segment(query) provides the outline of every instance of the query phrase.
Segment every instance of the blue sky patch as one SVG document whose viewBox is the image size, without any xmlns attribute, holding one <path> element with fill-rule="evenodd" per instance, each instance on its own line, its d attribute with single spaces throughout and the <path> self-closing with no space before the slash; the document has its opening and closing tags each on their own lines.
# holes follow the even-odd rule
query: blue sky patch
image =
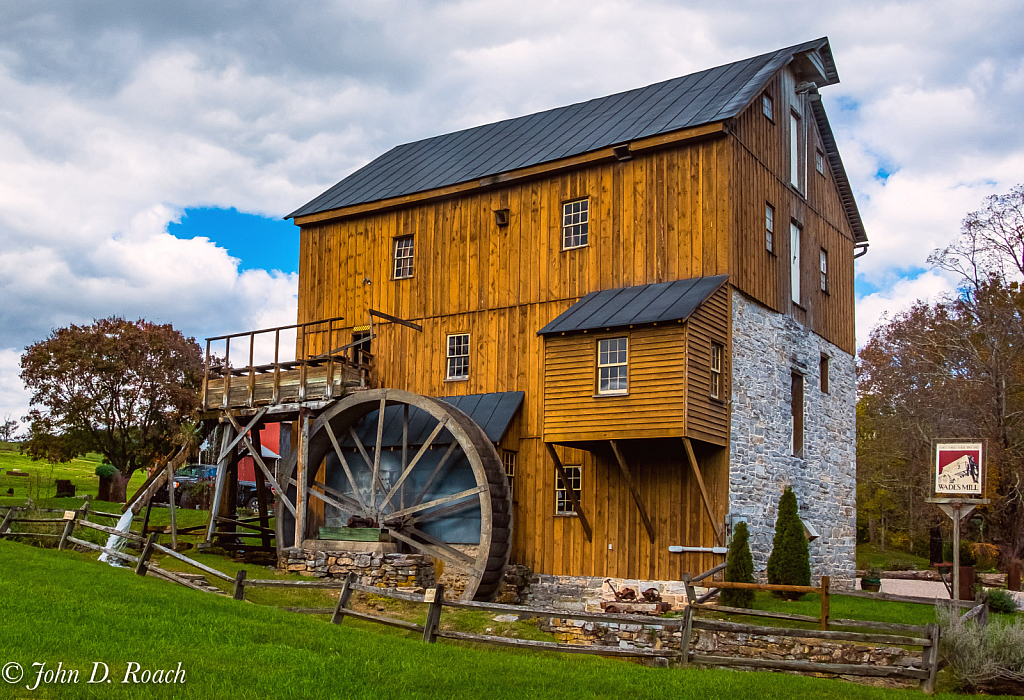
<svg viewBox="0 0 1024 700">
<path fill-rule="evenodd" d="M 168 233 L 180 239 L 206 237 L 228 251 L 231 256 L 240 259 L 240 270 L 255 269 L 278 270 L 293 273 L 297 272 L 299 249 L 299 229 L 291 221 L 238 212 L 235 208 L 226 209 L 210 207 L 186 208 L 180 222 L 168 224 Z"/>
</svg>

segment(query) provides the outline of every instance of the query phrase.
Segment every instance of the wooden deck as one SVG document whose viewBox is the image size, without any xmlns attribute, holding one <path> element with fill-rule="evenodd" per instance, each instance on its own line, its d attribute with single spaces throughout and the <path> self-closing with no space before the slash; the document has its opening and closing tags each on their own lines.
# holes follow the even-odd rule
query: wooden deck
<svg viewBox="0 0 1024 700">
<path fill-rule="evenodd" d="M 369 388 L 373 357 L 362 351 L 359 342 L 334 347 L 340 317 L 310 323 L 266 329 L 210 338 L 206 342 L 206 366 L 202 394 L 202 410 L 247 409 L 330 401 L 343 395 L 353 388 Z M 274 361 L 263 364 L 254 364 L 253 359 L 258 335 L 274 334 Z M 248 364 L 240 367 L 231 366 L 230 357 L 232 339 L 248 338 Z M 294 329 L 296 334 L 296 359 L 281 361 L 281 333 Z M 313 337 L 324 347 L 335 348 L 328 352 L 311 356 L 307 354 L 308 338 Z M 222 360 L 211 354 L 211 345 L 219 341 L 225 342 L 225 355 Z"/>
</svg>

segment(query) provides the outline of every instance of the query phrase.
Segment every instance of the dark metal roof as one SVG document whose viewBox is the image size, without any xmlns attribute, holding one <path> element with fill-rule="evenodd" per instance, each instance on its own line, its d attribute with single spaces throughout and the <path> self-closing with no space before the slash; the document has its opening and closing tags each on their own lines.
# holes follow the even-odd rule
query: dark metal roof
<svg viewBox="0 0 1024 700">
<path fill-rule="evenodd" d="M 523 402 L 524 392 L 518 391 L 448 397 L 436 397 L 441 401 L 454 406 L 468 415 L 482 428 L 491 442 L 499 442 Z M 403 406 L 395 405 L 386 407 L 382 445 L 390 448 L 402 446 Z M 431 416 L 416 408 L 410 406 L 409 423 L 409 445 L 422 445 L 437 424 Z M 378 411 L 373 411 L 361 420 L 355 427 L 362 443 L 369 448 L 375 444 L 378 419 Z M 438 445 L 451 444 L 452 437 L 449 431 L 443 430 L 431 444 Z M 343 446 L 354 447 L 351 437 L 344 438 L 338 435 Z"/>
<path fill-rule="evenodd" d="M 826 37 L 744 60 L 626 92 L 397 146 L 352 174 L 285 218 L 300 217 L 364 203 L 373 202 L 456 184 L 585 153 L 643 138 L 729 119 L 744 109 L 778 70 L 795 59 L 824 68 L 816 83 L 822 86 L 839 82 Z M 805 60 L 812 51 L 814 60 Z"/>
<path fill-rule="evenodd" d="M 719 275 L 593 292 L 587 295 L 538 331 L 538 335 L 544 335 L 687 319 L 695 310 L 726 282 L 728 275 Z"/>
</svg>

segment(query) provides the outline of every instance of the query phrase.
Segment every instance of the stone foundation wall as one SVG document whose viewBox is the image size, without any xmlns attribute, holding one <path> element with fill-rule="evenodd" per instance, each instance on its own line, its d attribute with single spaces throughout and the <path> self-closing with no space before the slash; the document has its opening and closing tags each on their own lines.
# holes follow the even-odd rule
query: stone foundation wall
<svg viewBox="0 0 1024 700">
<path fill-rule="evenodd" d="M 326 577 L 345 578 L 350 572 L 355 574 L 356 582 L 365 585 L 389 588 L 418 587 L 427 588 L 435 586 L 434 564 L 431 558 L 417 554 L 351 551 L 314 551 L 293 548 L 285 551 L 278 561 L 278 568 L 306 576 L 322 578 Z"/>
<path fill-rule="evenodd" d="M 558 576 L 543 574 L 535 574 L 530 579 L 529 589 L 524 598 L 525 604 L 559 610 L 601 612 L 601 602 L 609 603 L 615 600 L 614 590 L 633 588 L 639 598 L 642 591 L 652 588 L 658 589 L 663 601 L 672 605 L 674 609 L 681 609 L 686 606 L 685 587 L 680 581 L 669 581 L 568 576 Z"/>
<path fill-rule="evenodd" d="M 783 660 L 799 660 L 829 663 L 856 664 L 887 667 L 921 667 L 921 651 L 885 646 L 877 647 L 854 643 L 833 642 L 816 639 L 782 637 L 704 630 L 693 630 L 692 653 L 713 656 Z M 663 649 L 680 650 L 682 632 L 667 630 L 653 618 L 651 624 L 596 623 L 556 618 L 547 618 L 540 621 L 539 628 L 553 634 L 559 642 L 569 644 L 611 646 L 620 648 L 658 650 Z M 919 682 L 913 679 L 885 679 L 817 673 L 812 675 L 823 677 L 837 677 L 863 684 L 891 687 L 915 687 Z M 739 670 L 753 670 L 748 667 L 735 666 Z"/>
<path fill-rule="evenodd" d="M 746 516 L 755 571 L 763 572 L 771 550 L 779 497 L 786 486 L 791 486 L 798 500 L 800 517 L 821 535 L 809 544 L 813 578 L 830 574 L 834 589 L 851 588 L 854 579 L 856 520 L 856 381 L 854 357 L 797 323 L 792 317 L 772 311 L 734 290 L 732 318 L 732 406 L 730 472 L 730 514 Z M 802 458 L 792 456 L 792 418 L 791 373 L 795 370 L 804 376 L 804 445 Z M 819 379 L 819 363 L 823 354 L 829 358 L 829 393 L 823 392 Z"/>
</svg>

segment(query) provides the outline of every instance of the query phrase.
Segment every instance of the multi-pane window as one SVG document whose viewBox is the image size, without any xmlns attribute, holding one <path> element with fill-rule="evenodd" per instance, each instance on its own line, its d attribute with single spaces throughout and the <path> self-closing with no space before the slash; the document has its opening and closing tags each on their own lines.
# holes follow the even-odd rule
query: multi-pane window
<svg viewBox="0 0 1024 700">
<path fill-rule="evenodd" d="M 469 369 L 469 334 L 447 335 L 447 359 L 446 380 L 463 380 L 468 379 Z"/>
<path fill-rule="evenodd" d="M 818 173 L 824 175 L 825 171 L 824 166 L 824 153 L 820 149 L 816 149 L 815 154 L 815 166 Z"/>
<path fill-rule="evenodd" d="M 775 212 L 774 207 L 770 204 L 766 203 L 765 208 L 765 235 L 766 249 L 770 252 L 774 252 L 774 216 Z"/>
<path fill-rule="evenodd" d="M 402 236 L 394 239 L 394 256 L 393 279 L 400 279 L 409 278 L 413 276 L 414 247 L 414 236 Z"/>
<path fill-rule="evenodd" d="M 710 356 L 710 397 L 716 399 L 721 399 L 722 379 L 722 362 L 723 346 L 712 342 Z"/>
<path fill-rule="evenodd" d="M 561 514 L 570 515 L 575 514 L 574 504 L 571 497 L 567 491 L 560 475 L 556 474 L 556 514 Z M 582 471 L 581 466 L 566 466 L 563 468 L 571 489 L 574 493 L 577 501 L 581 500 L 582 494 L 581 475 Z"/>
<path fill-rule="evenodd" d="M 509 490 L 509 498 L 514 501 L 514 482 L 517 452 L 505 450 L 502 453 L 502 459 Z"/>
<path fill-rule="evenodd" d="M 823 354 L 820 356 L 819 367 L 819 382 L 820 388 L 823 393 L 829 393 L 829 357 Z"/>
<path fill-rule="evenodd" d="M 628 351 L 627 337 L 600 340 L 598 344 L 598 393 L 603 395 L 626 394 L 628 383 L 628 369 L 627 365 Z"/>
<path fill-rule="evenodd" d="M 828 252 L 824 249 L 820 249 L 820 288 L 822 292 L 828 292 Z"/>
<path fill-rule="evenodd" d="M 568 249 L 582 247 L 588 245 L 589 203 L 587 199 L 563 203 L 563 223 L 562 227 L 563 243 L 563 249 Z"/>
<path fill-rule="evenodd" d="M 762 109 L 765 116 L 771 120 L 773 120 L 773 100 L 771 96 L 767 93 L 763 93 L 762 98 Z"/>
</svg>

